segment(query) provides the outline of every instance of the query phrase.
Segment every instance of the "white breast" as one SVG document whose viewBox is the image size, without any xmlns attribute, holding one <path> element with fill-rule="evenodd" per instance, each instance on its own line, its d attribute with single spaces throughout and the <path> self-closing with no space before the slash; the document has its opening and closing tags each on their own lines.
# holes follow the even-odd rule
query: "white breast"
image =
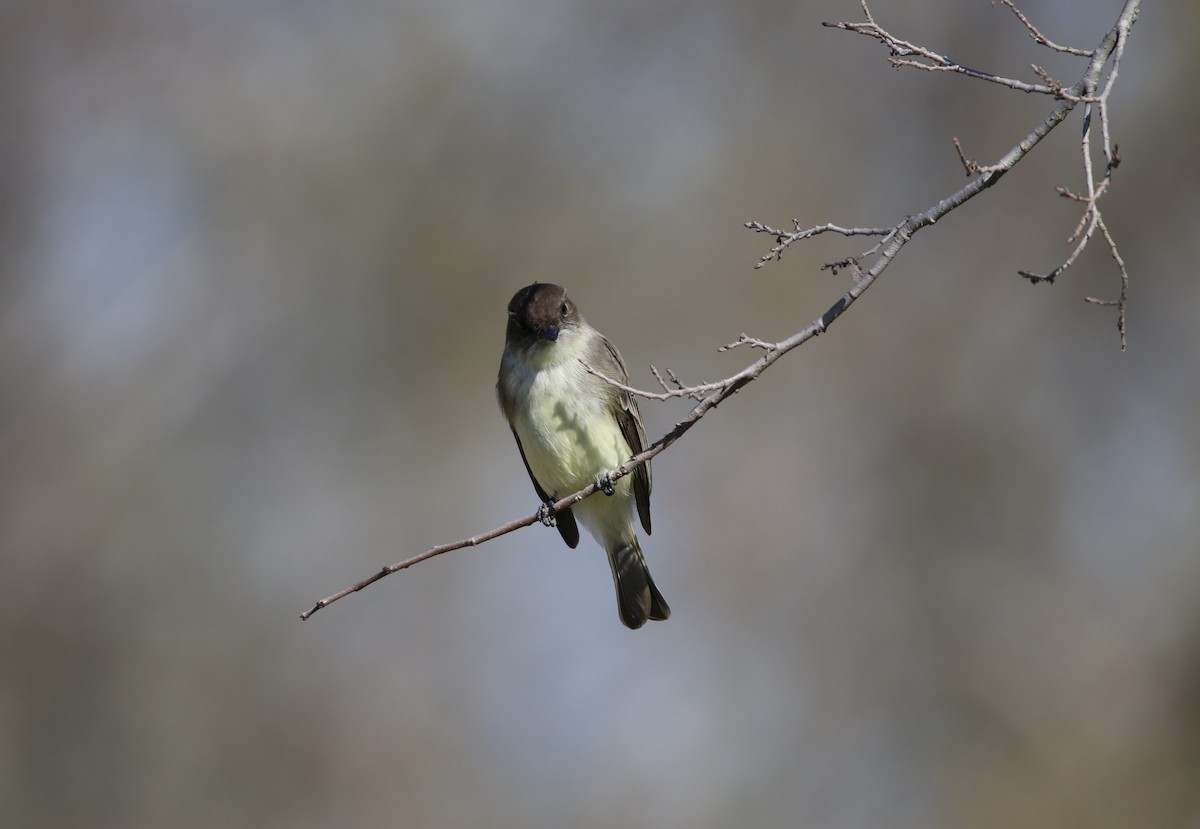
<svg viewBox="0 0 1200 829">
<path fill-rule="evenodd" d="M 576 336 L 573 343 L 560 341 L 551 350 L 553 357 L 537 369 L 517 360 L 510 360 L 507 387 L 515 402 L 513 423 L 531 470 L 544 490 L 551 496 L 562 497 L 591 483 L 597 475 L 620 465 L 632 455 L 617 422 L 611 415 L 604 400 L 602 381 L 589 374 L 578 360 L 582 337 Z"/>
</svg>

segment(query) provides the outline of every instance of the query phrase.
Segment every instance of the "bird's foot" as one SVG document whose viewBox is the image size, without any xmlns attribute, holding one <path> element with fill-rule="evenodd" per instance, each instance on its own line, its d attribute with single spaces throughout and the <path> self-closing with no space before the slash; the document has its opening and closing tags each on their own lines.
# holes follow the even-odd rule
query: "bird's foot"
<svg viewBox="0 0 1200 829">
<path fill-rule="evenodd" d="M 553 506 L 553 502 L 547 502 L 540 505 L 537 511 L 537 518 L 544 526 L 551 527 L 556 527 L 556 521 Z"/>
<path fill-rule="evenodd" d="M 598 489 L 602 491 L 608 496 L 612 497 L 615 493 L 615 483 L 610 472 L 604 472 L 596 477 L 595 483 Z"/>
</svg>

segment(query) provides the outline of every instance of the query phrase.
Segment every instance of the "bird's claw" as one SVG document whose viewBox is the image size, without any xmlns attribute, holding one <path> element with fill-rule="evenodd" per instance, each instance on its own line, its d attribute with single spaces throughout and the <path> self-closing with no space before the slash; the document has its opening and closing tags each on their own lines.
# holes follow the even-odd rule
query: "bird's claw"
<svg viewBox="0 0 1200 829">
<path fill-rule="evenodd" d="M 599 490 L 603 491 L 606 495 L 612 497 L 615 493 L 615 483 L 610 472 L 606 472 L 596 477 L 596 485 Z"/>
<path fill-rule="evenodd" d="M 542 503 L 537 510 L 537 518 L 544 526 L 551 527 L 557 526 L 552 503 Z"/>
</svg>

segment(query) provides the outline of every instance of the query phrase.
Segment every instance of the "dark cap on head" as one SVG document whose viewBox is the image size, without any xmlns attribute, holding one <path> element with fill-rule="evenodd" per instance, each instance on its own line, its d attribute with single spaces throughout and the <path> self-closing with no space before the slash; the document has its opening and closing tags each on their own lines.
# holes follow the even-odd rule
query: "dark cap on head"
<svg viewBox="0 0 1200 829">
<path fill-rule="evenodd" d="M 534 283 L 516 292 L 508 306 L 508 339 L 542 339 L 556 341 L 562 328 L 580 321 L 578 311 L 561 286 L 549 283 Z"/>
</svg>

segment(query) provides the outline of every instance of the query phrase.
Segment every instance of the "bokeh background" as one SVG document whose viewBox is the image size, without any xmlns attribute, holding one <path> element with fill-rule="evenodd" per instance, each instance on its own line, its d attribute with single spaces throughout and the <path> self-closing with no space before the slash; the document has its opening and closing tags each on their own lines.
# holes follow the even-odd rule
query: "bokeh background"
<svg viewBox="0 0 1200 829">
<path fill-rule="evenodd" d="M 819 238 L 759 272 L 750 267 L 773 241 L 741 228 L 744 221 L 888 225 L 964 183 L 950 136 L 983 161 L 995 158 L 1048 112 L 1051 102 L 954 77 L 890 69 L 878 44 L 819 25 L 860 15 L 856 3 L 462 0 L 53 0 L 0 5 L 0 823 L 12 827 L 1014 827 L 1200 827 L 1200 213 L 1194 193 L 1200 6 L 1149 3 L 1134 31 L 1111 104 L 1122 163 L 1104 213 L 1132 273 L 1128 352 L 1120 353 L 1114 314 L 1081 299 L 1117 295 L 1117 269 L 1097 244 L 1055 286 L 1029 286 L 1015 272 L 1060 263 L 1079 211 L 1052 187 L 1082 187 L 1077 114 L 995 189 L 918 236 L 869 294 L 832 328 L 713 413 L 655 463 L 655 533 L 644 545 L 674 617 L 632 634 L 618 623 L 605 556 L 588 540 L 575 552 L 538 527 L 397 574 L 301 622 L 311 603 L 388 563 L 532 512 L 537 503 L 492 392 L 510 293 L 533 280 L 563 282 L 592 322 L 621 346 L 636 384 L 651 387 L 650 363 L 700 382 L 729 374 L 754 355 L 715 350 L 742 332 L 778 339 L 816 318 L 847 285 L 818 266 L 861 249 L 843 239 Z M 1030 79 L 1033 61 L 1070 83 L 1082 63 L 1038 48 L 1003 7 L 906 1 L 876 8 L 882 24 L 977 67 Z M 1024 9 L 1055 40 L 1090 48 L 1115 21 L 1119 0 L 1030 1 Z M 688 410 L 681 401 L 642 405 L 649 434 L 657 438 Z"/>
</svg>

